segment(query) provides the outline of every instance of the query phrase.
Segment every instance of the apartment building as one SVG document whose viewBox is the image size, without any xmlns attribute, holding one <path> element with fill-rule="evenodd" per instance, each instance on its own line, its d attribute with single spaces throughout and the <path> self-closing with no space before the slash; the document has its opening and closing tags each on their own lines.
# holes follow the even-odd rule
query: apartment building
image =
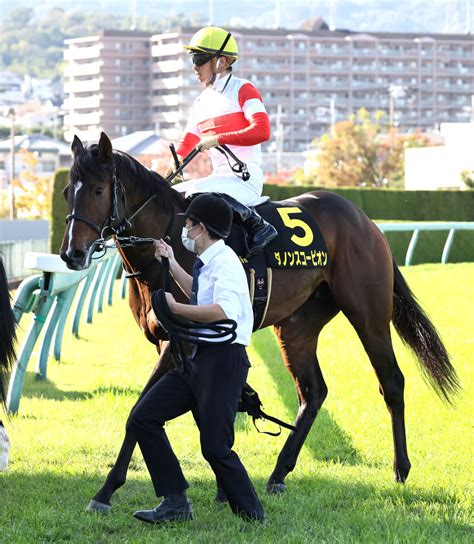
<svg viewBox="0 0 474 544">
<path fill-rule="evenodd" d="M 150 47 L 150 33 L 137 31 L 102 30 L 97 35 L 65 40 L 66 49 L 64 53 L 65 66 L 64 79 L 64 92 L 66 97 L 64 107 L 67 112 L 64 119 L 65 137 L 70 142 L 76 134 L 85 141 L 97 141 L 102 130 L 113 138 L 136 131 L 150 128 L 150 68 L 151 64 Z"/>
<path fill-rule="evenodd" d="M 344 119 L 363 106 L 370 111 L 383 110 L 387 113 L 386 121 L 404 130 L 433 129 L 442 122 L 466 122 L 470 120 L 474 90 L 474 35 L 421 34 L 380 32 L 360 33 L 344 30 L 331 31 L 320 18 L 299 30 L 277 29 L 231 29 L 239 44 L 240 56 L 235 66 L 235 74 L 253 81 L 261 93 L 273 124 L 273 141 L 266 145 L 267 149 L 278 151 L 301 151 L 307 148 L 312 139 L 326 131 L 332 123 Z M 200 90 L 189 59 L 182 48 L 198 28 L 184 27 L 175 31 L 151 36 L 148 41 L 149 49 L 143 44 L 148 56 L 147 74 L 150 78 L 147 99 L 143 89 L 141 111 L 148 119 L 147 127 L 155 127 L 164 138 L 176 140 L 184 127 L 193 101 Z M 101 89 L 103 104 L 112 99 L 117 101 L 99 120 L 97 115 L 106 111 L 104 106 L 87 109 L 92 121 L 97 120 L 106 131 L 105 119 L 121 134 L 133 126 L 121 122 L 122 110 L 126 116 L 131 108 L 117 100 L 126 90 L 106 88 L 104 84 Z M 66 59 L 78 53 L 72 48 L 87 47 L 97 48 L 97 44 L 81 45 L 91 38 L 67 41 Z M 114 33 L 114 61 L 119 64 L 125 57 L 120 51 L 121 37 Z M 145 81 L 145 75 L 141 73 L 142 79 L 135 79 L 135 72 L 128 71 L 125 75 L 133 79 L 131 95 L 133 99 L 136 86 Z M 75 88 L 74 81 L 69 81 L 68 92 L 72 93 Z M 90 63 L 100 63 L 105 52 L 101 55 Z M 91 122 L 87 129 L 93 131 L 95 125 Z M 150 109 L 145 115 L 145 102 Z M 147 60 L 141 56 L 144 67 Z"/>
<path fill-rule="evenodd" d="M 370 111 L 383 110 L 387 113 L 386 120 L 404 129 L 433 129 L 442 122 L 467 122 L 470 118 L 471 97 L 474 93 L 474 35 L 430 35 L 377 32 L 370 34 L 328 29 L 324 22 L 320 22 L 308 30 L 232 29 L 240 47 L 240 57 L 235 66 L 235 74 L 253 81 L 261 93 L 272 120 L 278 143 L 284 151 L 305 150 L 312 139 L 328 130 L 331 123 L 344 119 L 363 106 Z M 173 133 L 173 125 L 182 129 L 190 105 L 198 90 L 190 63 L 180 48 L 197 29 L 184 28 L 176 32 L 152 36 L 152 119 L 165 132 Z"/>
</svg>

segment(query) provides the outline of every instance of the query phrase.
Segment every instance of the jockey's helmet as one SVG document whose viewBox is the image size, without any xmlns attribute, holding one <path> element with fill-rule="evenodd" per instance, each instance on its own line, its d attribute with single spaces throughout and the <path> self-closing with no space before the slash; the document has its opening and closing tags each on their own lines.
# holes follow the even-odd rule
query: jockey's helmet
<svg viewBox="0 0 474 544">
<path fill-rule="evenodd" d="M 183 47 L 190 53 L 200 53 L 209 54 L 213 56 L 226 56 L 238 59 L 238 47 L 235 39 L 232 34 L 223 28 L 211 26 L 202 28 L 192 36 L 189 44 Z"/>
<path fill-rule="evenodd" d="M 231 207 L 218 194 L 208 193 L 203 193 L 193 198 L 184 215 L 186 217 L 203 224 L 207 229 L 221 238 L 226 239 L 230 233 L 232 224 L 233 214 Z"/>
</svg>

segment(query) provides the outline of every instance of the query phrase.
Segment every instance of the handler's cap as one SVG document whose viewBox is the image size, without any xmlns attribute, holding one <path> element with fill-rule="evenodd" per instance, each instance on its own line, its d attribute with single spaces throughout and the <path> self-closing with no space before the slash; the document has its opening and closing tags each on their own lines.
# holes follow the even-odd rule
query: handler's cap
<svg viewBox="0 0 474 544">
<path fill-rule="evenodd" d="M 193 198 L 185 213 L 181 215 L 203 224 L 207 229 L 225 240 L 229 236 L 232 224 L 233 213 L 231 208 L 223 198 L 217 194 L 213 193 L 202 193 Z"/>
</svg>

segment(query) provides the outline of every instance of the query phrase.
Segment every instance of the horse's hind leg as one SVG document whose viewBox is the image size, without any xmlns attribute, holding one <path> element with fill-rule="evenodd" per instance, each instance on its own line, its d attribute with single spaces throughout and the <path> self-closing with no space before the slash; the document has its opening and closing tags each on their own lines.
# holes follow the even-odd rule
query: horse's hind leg
<svg viewBox="0 0 474 544">
<path fill-rule="evenodd" d="M 136 439 L 127 429 L 119 454 L 113 467 L 107 476 L 106 480 L 101 488 L 91 500 L 86 510 L 107 514 L 110 510 L 111 506 L 110 500 L 114 492 L 125 483 L 128 469 L 132 455 L 136 445 Z M 169 348 L 169 344 L 167 344 L 145 387 L 135 405 L 136 406 L 145 393 L 172 367 L 173 363 Z M 134 411 L 132 407 L 131 413 Z"/>
<path fill-rule="evenodd" d="M 373 366 L 380 384 L 380 391 L 383 396 L 392 421 L 392 429 L 394 445 L 394 473 L 395 481 L 402 483 L 406 480 L 411 467 L 407 450 L 404 411 L 404 377 L 397 363 L 393 348 L 388 323 L 384 330 L 380 330 L 374 322 L 364 327 L 360 327 L 356 325 L 356 329 Z"/>
<path fill-rule="evenodd" d="M 341 309 L 354 327 L 363 344 L 378 378 L 381 392 L 391 416 L 394 445 L 394 466 L 395 480 L 402 483 L 406 480 L 411 466 L 407 452 L 404 412 L 404 377 L 397 363 L 392 344 L 390 332 L 390 324 L 393 308 L 392 263 L 391 256 L 385 260 L 379 254 L 379 261 L 376 268 L 354 264 L 350 267 L 340 267 L 341 272 L 333 281 L 331 288 Z"/>
<path fill-rule="evenodd" d="M 301 449 L 315 419 L 327 395 L 327 387 L 320 368 L 316 353 L 317 343 L 319 334 L 324 325 L 337 314 L 338 310 L 329 299 L 326 303 L 316 302 L 311 297 L 298 311 L 275 326 L 275 330 L 286 366 L 294 378 L 299 400 L 299 409 L 294 425 L 297 429 L 290 433 L 279 456 L 274 470 L 267 483 L 267 492 L 272 493 L 282 493 L 285 489 L 284 480 L 288 473 L 294 469 Z"/>
</svg>

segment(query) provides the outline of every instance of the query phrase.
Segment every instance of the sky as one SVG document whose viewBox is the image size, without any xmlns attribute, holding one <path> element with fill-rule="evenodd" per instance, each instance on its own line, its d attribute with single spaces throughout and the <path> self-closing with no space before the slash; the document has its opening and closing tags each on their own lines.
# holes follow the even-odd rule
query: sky
<svg viewBox="0 0 474 544">
<path fill-rule="evenodd" d="M 384 31 L 450 32 L 463 33 L 469 29 L 473 31 L 474 7 L 474 0 L 153 0 L 41 0 L 41 2 L 28 0 L 0 0 L 0 19 L 16 7 L 30 7 L 39 10 L 54 6 L 60 6 L 67 10 L 76 11 L 100 11 L 130 16 L 135 8 L 138 17 L 146 16 L 156 19 L 181 13 L 188 14 L 199 14 L 206 22 L 210 19 L 217 25 L 236 25 L 268 27 L 277 25 L 288 28 L 297 28 L 303 20 L 313 17 L 322 16 L 328 23 L 340 28 L 363 31 L 371 30 Z"/>
</svg>

